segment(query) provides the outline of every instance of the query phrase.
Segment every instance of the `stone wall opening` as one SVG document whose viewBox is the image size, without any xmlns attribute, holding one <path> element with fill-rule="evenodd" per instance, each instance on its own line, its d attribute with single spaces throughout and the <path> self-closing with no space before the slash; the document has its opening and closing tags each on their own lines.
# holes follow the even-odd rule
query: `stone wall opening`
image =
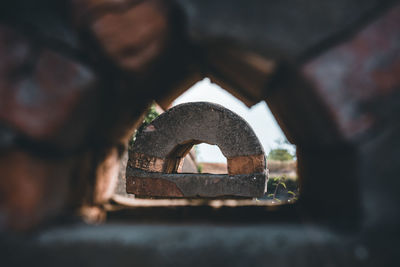
<svg viewBox="0 0 400 267">
<path fill-rule="evenodd" d="M 46 1 L 2 1 L 0 11 L 0 181 L 0 231 L 5 229 L 6 235 L 0 238 L 0 262 L 6 266 L 34 266 L 86 265 L 156 265 L 202 265 L 206 262 L 230 266 L 247 265 L 251 266 L 266 265 L 290 266 L 297 262 L 300 266 L 400 266 L 398 239 L 400 221 L 399 204 L 400 143 L 399 110 L 400 94 L 400 7 L 397 1 L 306 1 L 235 1 L 116 1 L 110 0 Z M 212 209 L 208 207 L 138 211 L 131 216 L 143 224 L 146 213 L 156 224 L 111 225 L 97 229 L 78 226 L 72 216 L 80 208 L 86 206 L 97 208 L 100 213 L 109 205 L 109 194 L 126 141 L 124 134 L 153 98 L 168 107 L 170 100 L 206 74 L 250 105 L 266 100 L 291 142 L 297 145 L 298 167 L 302 182 L 302 195 L 295 207 L 274 209 L 249 207 Z M 139 159 L 155 170 L 163 167 L 163 156 L 142 154 Z M 52 225 L 66 218 L 74 226 L 54 229 Z M 9 236 L 8 229 L 29 230 L 28 235 Z M 183 226 L 164 223 L 159 217 L 172 217 Z M 38 226 L 50 226 L 50 231 L 41 234 L 31 229 Z M 223 221 L 222 225 L 208 223 L 209 218 Z M 173 171 L 177 161 L 169 160 Z M 254 226 L 254 218 L 263 223 Z M 246 224 L 241 226 L 232 225 L 237 222 Z"/>
<path fill-rule="evenodd" d="M 150 141 L 145 138 L 148 144 L 159 144 L 159 149 L 163 150 L 163 143 L 175 142 L 175 146 L 170 146 L 169 151 L 164 151 L 162 155 L 155 155 L 159 152 L 150 147 L 146 149 L 135 147 L 132 141 L 129 148 L 130 167 L 142 169 L 146 171 L 177 175 L 182 174 L 201 174 L 232 175 L 244 173 L 252 173 L 255 162 L 260 161 L 267 163 L 265 156 L 272 168 L 269 172 L 269 179 L 267 187 L 268 191 L 254 199 L 252 203 L 246 203 L 251 206 L 255 203 L 263 205 L 290 204 L 296 201 L 300 195 L 299 184 L 298 185 L 295 151 L 284 137 L 276 140 L 269 146 L 270 150 L 263 157 L 254 154 L 248 162 L 249 157 L 244 156 L 226 158 L 219 146 L 206 142 L 206 135 L 200 138 L 192 138 L 182 139 L 178 142 L 172 141 L 180 135 L 186 132 L 188 127 L 196 127 L 199 131 L 203 128 L 212 131 L 208 124 L 207 116 L 198 116 L 188 121 L 185 117 L 192 115 L 185 113 L 181 122 L 172 123 L 174 129 L 166 139 L 164 135 L 159 135 L 157 139 L 152 137 Z M 138 130 L 135 136 L 150 136 L 160 129 L 160 125 L 155 121 L 158 116 L 162 115 L 165 111 L 161 109 L 157 110 L 152 107 L 159 107 L 155 102 L 149 110 L 150 114 L 153 109 L 157 111 L 157 115 L 150 120 L 144 120 L 139 132 Z M 114 200 L 121 201 L 120 196 L 127 197 L 131 200 L 135 198 L 146 198 L 145 195 L 126 191 L 126 179 L 132 172 L 125 173 L 126 164 L 122 166 L 123 171 L 120 175 L 118 186 Z M 271 150 L 284 150 L 292 156 L 292 160 L 288 162 L 276 158 L 270 159 Z M 257 120 L 263 120 L 265 116 L 259 116 Z M 174 192 L 181 197 L 179 191 L 175 190 Z M 161 120 L 168 121 L 167 125 L 171 124 L 171 121 L 163 119 Z M 152 151 L 153 154 L 149 155 L 146 151 Z M 240 131 L 241 127 L 237 127 L 235 131 Z M 208 148 L 211 153 L 204 153 Z M 184 103 L 184 105 L 192 105 L 189 103 Z M 196 112 L 200 115 L 200 109 Z M 229 130 L 225 132 L 229 136 Z M 187 138 L 193 133 L 187 134 Z M 230 162 L 231 168 L 228 168 Z M 249 170 L 245 169 L 250 166 Z M 165 184 L 163 187 L 168 188 Z M 196 147 L 198 151 L 196 154 Z"/>
<path fill-rule="evenodd" d="M 227 174 L 228 172 L 227 163 L 227 159 L 218 147 L 218 146 L 206 144 L 207 143 L 203 143 L 196 146 L 197 163 L 199 172 L 201 173 L 220 174 Z"/>
</svg>

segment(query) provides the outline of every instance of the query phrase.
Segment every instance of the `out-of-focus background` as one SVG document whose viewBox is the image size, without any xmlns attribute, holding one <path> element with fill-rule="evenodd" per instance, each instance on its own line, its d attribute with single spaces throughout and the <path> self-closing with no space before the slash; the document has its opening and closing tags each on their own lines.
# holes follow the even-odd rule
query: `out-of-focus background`
<svg viewBox="0 0 400 267">
<path fill-rule="evenodd" d="M 286 142 L 286 138 L 269 109 L 267 105 L 264 101 L 258 103 L 250 108 L 246 107 L 244 103 L 216 84 L 210 82 L 210 79 L 206 78 L 197 83 L 192 87 L 180 96 L 173 102 L 173 106 L 183 103 L 188 102 L 205 101 L 219 104 L 238 114 L 250 124 L 261 143 L 267 156 L 272 149 L 282 148 L 287 149 L 290 154 L 295 155 L 295 146 L 291 145 Z M 227 162 L 217 147 L 206 144 L 198 144 L 196 148 L 198 158 L 196 159 L 200 162 L 213 162 L 218 163 Z"/>
</svg>

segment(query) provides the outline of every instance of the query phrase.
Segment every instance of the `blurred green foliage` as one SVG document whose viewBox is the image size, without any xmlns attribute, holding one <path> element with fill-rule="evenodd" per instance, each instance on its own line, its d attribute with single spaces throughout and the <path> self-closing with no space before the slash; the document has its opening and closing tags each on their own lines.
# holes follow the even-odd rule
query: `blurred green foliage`
<svg viewBox="0 0 400 267">
<path fill-rule="evenodd" d="M 156 105 L 157 104 L 153 103 L 148 110 L 144 118 L 142 123 L 136 131 L 135 129 L 135 131 L 130 139 L 129 144 L 129 148 L 132 148 L 134 142 L 137 134 L 143 131 L 154 119 L 160 115 L 157 111 L 156 109 Z"/>
<path fill-rule="evenodd" d="M 279 203 L 284 202 L 293 202 L 297 200 L 298 200 L 299 194 L 299 186 L 297 181 L 292 179 L 289 179 L 284 176 L 279 176 L 281 177 L 275 177 L 269 178 L 268 183 L 268 190 L 266 194 L 266 198 L 274 200 L 274 201 Z"/>
<path fill-rule="evenodd" d="M 275 148 L 277 149 L 272 149 L 268 155 L 268 159 L 271 160 L 286 161 L 293 160 L 294 158 L 294 156 L 287 151 L 289 150 L 282 148 Z"/>
<path fill-rule="evenodd" d="M 197 166 L 197 169 L 198 173 L 202 173 L 203 169 L 203 166 L 200 162 Z"/>
</svg>

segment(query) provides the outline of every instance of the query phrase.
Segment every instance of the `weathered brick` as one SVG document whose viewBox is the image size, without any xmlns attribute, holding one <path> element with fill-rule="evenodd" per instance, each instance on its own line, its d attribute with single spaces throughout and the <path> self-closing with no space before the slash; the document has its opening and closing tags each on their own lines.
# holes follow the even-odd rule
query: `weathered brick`
<svg viewBox="0 0 400 267">
<path fill-rule="evenodd" d="M 57 139 L 61 142 L 61 135 L 65 139 L 77 138 L 67 143 L 75 143 L 84 136 L 88 125 L 78 127 L 84 119 L 84 124 L 92 119 L 93 110 L 87 110 L 86 107 L 91 107 L 94 101 L 90 103 L 83 103 L 94 94 L 93 88 L 96 79 L 92 71 L 87 67 L 61 54 L 46 48 L 38 46 L 35 42 L 24 37 L 10 28 L 0 26 L 0 72 L 0 120 L 10 125 L 31 138 L 49 141 Z M 86 111 L 76 116 L 78 111 Z M 71 119 L 75 120 L 71 126 Z"/>
<path fill-rule="evenodd" d="M 89 27 L 96 37 L 107 55 L 111 58 L 121 67 L 130 71 L 137 72 L 142 72 L 148 69 L 151 64 L 157 59 L 165 48 L 167 42 L 168 30 L 169 25 L 167 16 L 166 7 L 161 1 L 141 1 L 132 5 L 124 5 L 123 1 L 103 1 L 95 4 L 89 1 L 88 7 L 89 11 L 87 16 L 92 16 Z M 123 8 L 117 8 L 117 13 L 111 8 L 99 12 L 100 7 L 103 5 L 115 7 L 122 4 Z"/>
<path fill-rule="evenodd" d="M 133 152 L 130 152 L 129 157 L 129 161 L 128 163 L 130 167 L 140 169 L 151 172 L 162 172 L 164 169 L 165 160 L 160 158 L 149 156 L 145 154 Z"/>
<path fill-rule="evenodd" d="M 72 159 L 66 160 L 41 159 L 35 156 L 20 150 L 14 150 L 1 154 L 0 159 L 0 208 L 2 219 L 2 224 L 0 228 L 6 227 L 16 230 L 26 230 L 38 225 L 39 223 L 57 216 L 67 208 L 71 189 L 71 182 L 73 175 L 76 162 Z"/>
<path fill-rule="evenodd" d="M 244 156 L 240 156 L 232 158 L 228 158 L 227 160 L 228 164 L 228 173 L 232 175 L 241 174 L 245 174 L 260 173 L 264 172 L 266 168 L 265 156 L 266 155 L 262 154 L 260 155 Z"/>
</svg>

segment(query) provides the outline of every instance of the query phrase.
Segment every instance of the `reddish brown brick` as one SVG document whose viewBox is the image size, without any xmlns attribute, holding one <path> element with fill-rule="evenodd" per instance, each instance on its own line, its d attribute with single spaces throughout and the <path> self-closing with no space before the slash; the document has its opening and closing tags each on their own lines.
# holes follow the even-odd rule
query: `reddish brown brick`
<svg viewBox="0 0 400 267">
<path fill-rule="evenodd" d="M 129 157 L 129 161 L 128 163 L 130 167 L 135 168 L 141 169 L 150 172 L 163 172 L 164 170 L 165 160 L 160 158 L 149 156 L 145 154 L 141 153 L 130 152 Z"/>
<path fill-rule="evenodd" d="M 265 155 L 263 153 L 262 155 L 242 156 L 232 158 L 228 158 L 227 163 L 228 161 L 228 173 L 231 175 L 242 174 L 261 173 L 265 171 L 266 167 L 265 159 Z"/>
<path fill-rule="evenodd" d="M 146 178 L 130 177 L 126 184 L 127 192 L 140 196 L 145 196 L 150 197 L 148 196 L 167 197 L 182 197 L 184 196 L 180 189 L 178 188 L 176 184 L 170 181 L 164 179 L 154 178 Z"/>
<path fill-rule="evenodd" d="M 17 230 L 25 230 L 36 226 L 43 221 L 47 220 L 62 213 L 67 206 L 69 199 L 71 180 L 75 164 L 75 160 L 60 160 L 42 159 L 18 150 L 14 150 L 0 156 L 0 205 L 1 215 L 4 219 L 5 227 Z"/>
<path fill-rule="evenodd" d="M 105 52 L 120 66 L 131 71 L 138 72 L 146 70 L 149 66 L 161 53 L 165 47 L 167 41 L 168 25 L 166 10 L 161 1 L 143 1 L 135 5 L 126 7 L 122 12 L 108 12 L 95 19 L 92 23 L 90 27 L 94 34 L 98 39 Z"/>
<path fill-rule="evenodd" d="M 41 47 L 13 30 L 6 27 L 0 26 L 0 74 L 0 120 L 32 138 L 41 140 L 60 139 L 60 135 L 66 139 L 70 138 L 66 135 L 77 138 L 82 138 L 87 127 L 77 127 L 82 121 L 86 123 L 92 119 L 93 111 L 85 109 L 91 107 L 94 101 L 90 103 L 84 103 L 88 96 L 93 96 L 95 92 L 93 87 L 95 83 L 95 76 L 87 67 L 67 57 L 48 49 Z M 69 125 L 71 119 L 75 119 L 74 125 Z M 78 111 L 82 112 L 76 117 Z"/>
</svg>

